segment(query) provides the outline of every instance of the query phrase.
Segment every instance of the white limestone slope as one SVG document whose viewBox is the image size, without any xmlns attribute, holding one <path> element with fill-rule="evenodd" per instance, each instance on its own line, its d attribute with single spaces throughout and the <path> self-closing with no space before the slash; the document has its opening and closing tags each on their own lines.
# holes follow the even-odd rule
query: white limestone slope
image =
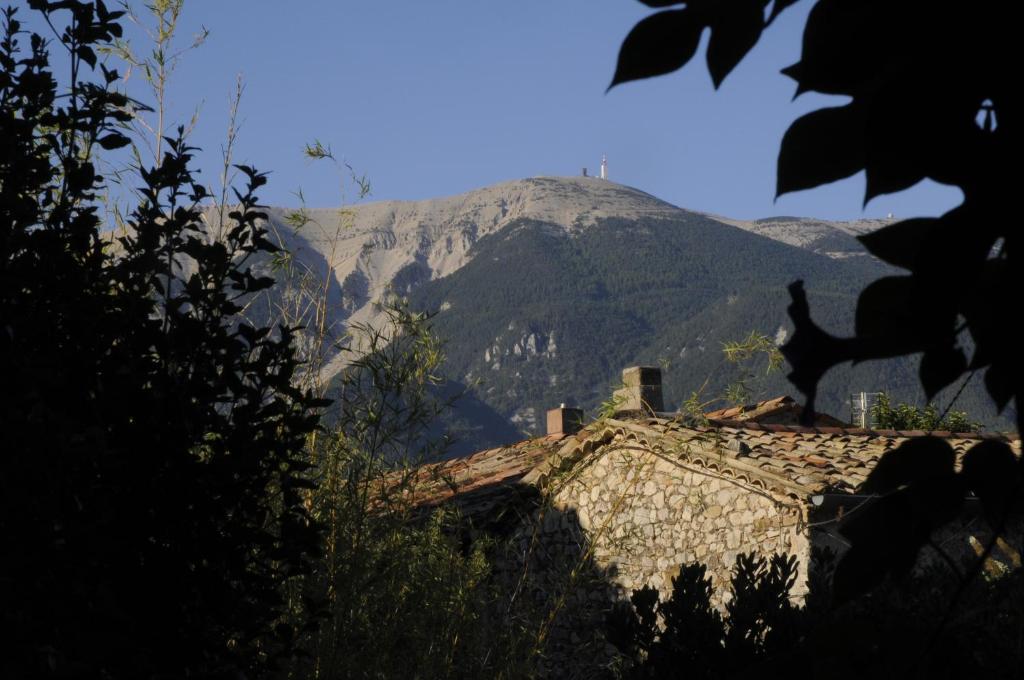
<svg viewBox="0 0 1024 680">
<path fill-rule="evenodd" d="M 288 224 L 287 216 L 293 209 L 271 208 L 268 212 L 271 230 L 296 259 L 326 277 L 329 302 L 329 325 L 339 330 L 358 322 L 382 326 L 383 318 L 374 303 L 390 290 L 403 295 L 421 283 L 449 275 L 470 261 L 473 244 L 522 217 L 552 224 L 552 229 L 569 237 L 577 236 L 601 218 L 677 218 L 693 214 L 636 189 L 597 178 L 573 177 L 539 177 L 500 183 L 455 196 L 419 201 L 377 201 L 342 209 L 307 209 L 308 224 L 297 230 Z M 771 218 L 766 220 L 744 221 L 709 215 L 705 216 L 779 241 L 838 258 L 863 254 L 854 236 L 885 224 L 882 220 L 836 223 L 798 218 Z M 326 369 L 331 374 L 342 366 L 338 357 Z"/>
<path fill-rule="evenodd" d="M 892 223 L 893 219 L 866 219 L 851 221 L 828 221 L 811 218 L 791 217 L 777 217 L 754 220 L 740 220 L 714 215 L 707 215 L 712 219 L 741 228 L 750 232 L 836 259 L 860 256 L 869 254 L 855 238 Z"/>
<path fill-rule="evenodd" d="M 299 261 L 321 272 L 328 265 L 332 271 L 329 284 L 340 293 L 331 318 L 332 325 L 360 323 L 381 324 L 383 319 L 373 303 L 390 290 L 404 294 L 420 283 L 452 274 L 470 260 L 472 247 L 480 238 L 499 231 L 520 217 L 547 222 L 567 236 L 577 234 L 601 218 L 674 217 L 686 212 L 639 190 L 596 178 L 553 178 L 540 177 L 501 183 L 455 196 L 419 201 L 386 201 L 367 203 L 343 209 L 306 209 L 308 223 L 297 231 L 288 224 L 287 216 L 294 209 L 272 208 L 268 211 L 271 231 Z M 327 368 L 329 373 L 341 368 L 338 359 Z"/>
<path fill-rule="evenodd" d="M 340 285 L 352 271 L 362 271 L 371 283 L 371 290 L 379 294 L 399 271 L 411 264 L 425 264 L 431 278 L 444 277 L 468 262 L 470 248 L 480 238 L 497 231 L 518 218 L 526 217 L 559 225 L 567 234 L 580 231 L 602 217 L 673 217 L 684 211 L 641 191 L 595 178 L 549 178 L 539 177 L 501 183 L 455 196 L 419 201 L 384 201 L 363 204 L 344 209 L 318 209 L 306 211 L 315 222 L 288 236 L 297 246 L 311 248 L 330 260 Z M 284 218 L 291 209 L 274 209 L 269 210 L 270 219 L 281 233 L 290 232 Z M 331 242 L 338 235 L 338 248 L 331 254 Z"/>
</svg>

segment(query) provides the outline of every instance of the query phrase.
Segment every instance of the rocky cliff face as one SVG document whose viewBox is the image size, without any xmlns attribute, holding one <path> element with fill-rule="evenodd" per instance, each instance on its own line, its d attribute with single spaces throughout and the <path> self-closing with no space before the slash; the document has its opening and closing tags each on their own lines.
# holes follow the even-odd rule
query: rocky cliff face
<svg viewBox="0 0 1024 680">
<path fill-rule="evenodd" d="M 264 322 L 279 319 L 281 309 L 289 310 L 290 322 L 323 329 L 325 366 L 312 368 L 327 380 L 342 368 L 344 357 L 333 347 L 345 332 L 366 323 L 381 329 L 386 321 L 376 304 L 389 290 L 408 297 L 415 308 L 436 311 L 435 329 L 447 341 L 445 374 L 454 381 L 445 388 L 454 394 L 469 385 L 470 393 L 445 426 L 462 438 L 461 454 L 542 431 L 544 410 L 564 401 L 593 413 L 610 396 L 623 366 L 644 364 L 664 366 L 666 403 L 672 408 L 702 389 L 705 397 L 721 396 L 736 370 L 723 365 L 721 346 L 756 331 L 782 344 L 792 331 L 786 310 L 788 284 L 803 279 L 820 325 L 839 336 L 851 333 L 857 295 L 870 281 L 893 271 L 864 252 L 855 236 L 884 225 L 879 219 L 840 223 L 787 216 L 745 222 L 681 209 L 638 190 L 596 178 L 537 178 L 502 183 L 456 196 L 416 202 L 385 201 L 332 210 L 305 210 L 297 222 L 294 209 L 269 208 L 269 231 L 286 252 L 259 264 L 282 282 L 248 309 Z M 921 401 L 914 362 L 902 361 L 838 368 L 829 374 L 819 394 L 821 409 L 843 417 L 852 392 L 885 390 L 901 401 Z M 965 391 L 958 405 L 984 420 L 982 393 L 972 388 Z M 781 372 L 763 379 L 766 397 L 794 392 Z"/>
<path fill-rule="evenodd" d="M 476 242 L 524 219 L 547 224 L 553 233 L 569 238 L 578 236 L 603 219 L 616 218 L 641 222 L 646 219 L 676 219 L 696 215 L 636 189 L 597 178 L 571 177 L 539 177 L 501 183 L 455 196 L 414 202 L 388 201 L 369 203 L 341 209 L 313 209 L 304 211 L 305 224 L 297 230 L 290 222 L 291 209 L 271 208 L 268 212 L 272 233 L 294 259 L 294 264 L 320 282 L 329 299 L 326 323 L 331 340 L 338 338 L 345 328 L 357 323 L 381 324 L 383 320 L 374 303 L 389 290 L 406 296 L 424 283 L 452 275 L 472 259 Z M 864 254 L 854 236 L 879 226 L 876 222 L 834 223 L 796 218 L 775 218 L 750 222 L 710 216 L 713 220 L 833 257 L 846 257 Z M 342 366 L 336 354 L 325 370 L 330 375 Z M 307 309 L 315 295 L 304 296 Z M 491 351 L 496 362 L 500 347 Z"/>
<path fill-rule="evenodd" d="M 269 210 L 270 222 L 294 253 L 314 252 L 333 268 L 335 280 L 346 294 L 347 307 L 356 318 L 367 318 L 369 303 L 391 286 L 402 292 L 423 281 L 445 277 L 462 267 L 471 257 L 471 247 L 482 237 L 498 231 L 523 216 L 560 226 L 566 235 L 578 233 L 603 217 L 641 218 L 647 216 L 671 216 L 684 211 L 636 189 L 594 178 L 535 178 L 506 182 L 455 196 L 414 202 L 388 201 L 369 203 L 342 209 L 316 209 L 305 211 L 310 222 L 297 231 L 286 223 L 291 209 L 273 208 Z"/>
</svg>

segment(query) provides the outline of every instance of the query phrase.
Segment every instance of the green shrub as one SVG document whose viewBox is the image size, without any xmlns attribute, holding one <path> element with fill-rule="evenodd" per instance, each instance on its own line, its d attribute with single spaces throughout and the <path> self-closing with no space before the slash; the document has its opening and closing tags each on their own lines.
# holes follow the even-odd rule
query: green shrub
<svg viewBox="0 0 1024 680">
<path fill-rule="evenodd" d="M 47 40 L 23 31 L 15 9 L 4 10 L 0 54 L 0 434 L 0 530 L 7 546 L 0 570 L 6 648 L 0 667 L 3 677 L 259 677 L 293 652 L 296 630 L 283 622 L 282 586 L 309 571 L 319 544 L 317 529 L 302 501 L 311 484 L 302 450 L 324 404 L 291 385 L 297 365 L 290 328 L 252 327 L 238 317 L 242 303 L 274 281 L 253 275 L 249 262 L 274 248 L 265 240 L 254 191 L 266 181 L 262 174 L 243 166 L 248 182 L 222 240 L 207 238 L 198 211 L 207 197 L 190 167 L 192 149 L 179 137 L 169 140 L 158 167 L 140 168 L 140 200 L 116 249 L 102 229 L 97 198 L 105 185 L 92 160 L 97 149 L 114 150 L 129 143 L 121 131 L 131 102 L 111 89 L 119 75 L 97 62 L 96 52 L 121 34 L 118 17 L 101 3 L 29 1 L 56 31 L 58 48 L 66 52 L 71 75 L 59 80 L 50 69 Z"/>
<path fill-rule="evenodd" d="M 922 408 L 906 404 L 893 404 L 886 393 L 880 393 L 870 409 L 871 426 L 881 429 L 965 432 L 974 432 L 980 430 L 981 424 L 973 421 L 965 411 L 949 411 L 941 415 L 937 407 L 931 403 Z"/>
<path fill-rule="evenodd" d="M 441 508 L 428 515 L 413 504 L 415 486 L 423 481 L 419 465 L 439 460 L 446 443 L 436 430 L 437 418 L 449 402 L 436 394 L 443 351 L 426 314 L 411 312 L 403 300 L 391 299 L 382 303 L 388 322 L 386 327 L 355 326 L 345 351 L 350 362 L 334 385 L 329 428 L 310 446 L 319 485 L 309 498 L 313 515 L 325 528 L 324 557 L 292 599 L 323 603 L 320 626 L 302 639 L 308 656 L 290 667 L 288 677 L 355 678 L 456 678 L 507 677 L 516 672 L 516 637 L 505 630 L 502 593 L 492 576 L 487 539 L 469 540 L 456 513 Z"/>
</svg>

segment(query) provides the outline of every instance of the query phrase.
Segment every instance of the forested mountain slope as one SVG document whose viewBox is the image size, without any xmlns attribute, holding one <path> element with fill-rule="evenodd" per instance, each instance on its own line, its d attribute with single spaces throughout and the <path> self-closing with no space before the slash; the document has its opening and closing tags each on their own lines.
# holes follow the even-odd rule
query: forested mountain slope
<svg viewBox="0 0 1024 680">
<path fill-rule="evenodd" d="M 286 223 L 287 210 L 270 210 L 270 218 L 285 247 L 319 271 L 328 272 L 329 324 L 339 331 L 356 322 L 380 323 L 373 303 L 389 290 L 408 296 L 416 308 L 437 311 L 436 329 L 447 341 L 449 389 L 468 384 L 474 396 L 455 418 L 463 440 L 459 452 L 500 442 L 519 432 L 530 435 L 543 429 L 543 411 L 562 402 L 587 408 L 591 416 L 610 395 L 624 366 L 643 362 L 665 367 L 666 401 L 673 408 L 702 385 L 705 398 L 717 397 L 740 373 L 722 357 L 722 344 L 758 331 L 780 342 L 789 334 L 787 284 L 803 278 L 819 322 L 836 334 L 850 333 L 857 295 L 868 282 L 893 271 L 861 251 L 854 237 L 883 222 L 834 223 L 791 217 L 743 222 L 680 209 L 635 189 L 594 178 L 536 178 L 499 184 L 459 196 L 428 201 L 371 203 L 343 211 L 308 211 L 311 222 L 297 231 Z M 838 368 L 823 384 L 818 407 L 842 418 L 848 417 L 850 392 L 886 390 L 898 399 L 921 403 L 913 361 Z M 967 388 L 956 406 L 995 426 L 1003 424 L 987 411 L 979 383 Z M 789 393 L 798 398 L 782 371 L 754 385 L 766 395 Z M 336 359 L 329 371 L 342 368 Z"/>
</svg>

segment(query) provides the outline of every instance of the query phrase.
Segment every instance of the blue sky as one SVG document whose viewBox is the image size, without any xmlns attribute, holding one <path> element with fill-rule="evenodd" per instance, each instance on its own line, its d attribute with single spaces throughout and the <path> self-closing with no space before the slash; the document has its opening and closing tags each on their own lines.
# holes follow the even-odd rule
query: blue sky
<svg viewBox="0 0 1024 680">
<path fill-rule="evenodd" d="M 608 155 L 611 179 L 642 189 L 679 206 L 741 218 L 799 215 L 838 219 L 939 214 L 959 203 L 959 191 L 927 182 L 897 196 L 877 198 L 862 211 L 863 176 L 774 200 L 775 165 L 779 141 L 791 120 L 829 100 L 806 95 L 792 102 L 794 85 L 778 71 L 799 58 L 799 37 L 810 2 L 788 9 L 718 92 L 713 89 L 703 61 L 703 47 L 684 72 L 618 87 L 606 95 L 620 43 L 632 26 L 652 11 L 635 0 L 521 0 L 515 3 L 461 0 L 352 2 L 348 1 L 187 0 L 180 30 L 184 42 L 203 25 L 211 32 L 205 44 L 184 56 L 170 85 L 171 117 L 182 122 L 200 104 L 200 121 L 191 141 L 204 149 L 200 164 L 206 182 L 216 183 L 230 95 L 239 72 L 246 82 L 236 160 L 273 172 L 260 198 L 272 205 L 296 205 L 293 193 L 301 188 L 310 206 L 325 207 L 341 203 L 337 173 L 327 164 L 309 162 L 300 154 L 304 144 L 317 138 L 372 182 L 373 199 L 416 199 L 455 194 L 499 181 L 538 175 L 575 175 L 584 165 L 596 172 L 602 154 Z M 145 101 L 136 76 L 127 83 Z"/>
</svg>

